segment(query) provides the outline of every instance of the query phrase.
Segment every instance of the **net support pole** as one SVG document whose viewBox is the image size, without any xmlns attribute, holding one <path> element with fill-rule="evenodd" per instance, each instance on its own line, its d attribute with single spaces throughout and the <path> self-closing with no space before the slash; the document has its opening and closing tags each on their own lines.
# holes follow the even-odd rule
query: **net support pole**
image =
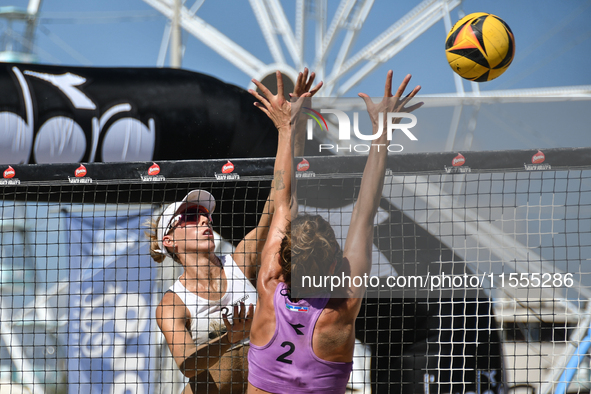
<svg viewBox="0 0 591 394">
<path fill-rule="evenodd" d="M 572 381 L 574 376 L 577 371 L 580 364 L 583 359 L 587 354 L 591 345 L 591 328 L 589 328 L 586 335 L 581 342 L 570 359 L 560 379 L 555 391 L 555 394 L 565 394 Z"/>
<path fill-rule="evenodd" d="M 570 363 L 573 359 L 578 360 L 577 354 L 582 354 L 581 361 L 588 351 L 591 339 L 589 332 L 591 332 L 591 302 L 587 302 L 587 305 L 583 314 L 580 314 L 583 318 L 582 322 L 574 331 L 571 335 L 571 340 L 567 349 L 561 358 L 557 362 L 548 375 L 549 377 L 539 390 L 540 394 L 547 394 L 551 393 L 557 381 L 561 382 L 565 381 L 566 375 L 564 374 L 568 371 Z M 580 347 L 575 345 L 578 340 L 580 344 L 587 342 L 587 348 L 584 353 Z M 558 393 L 558 386 L 554 392 L 554 393 Z M 569 385 L 563 388 L 565 392 Z M 579 360 L 576 365 L 580 364 Z M 577 372 L 574 368 L 573 372 Z M 585 331 L 588 334 L 585 336 Z"/>
</svg>

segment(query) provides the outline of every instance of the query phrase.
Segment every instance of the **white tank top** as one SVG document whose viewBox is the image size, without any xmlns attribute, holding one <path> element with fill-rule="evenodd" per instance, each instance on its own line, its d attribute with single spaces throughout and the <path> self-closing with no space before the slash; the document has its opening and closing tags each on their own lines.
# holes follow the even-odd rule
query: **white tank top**
<svg viewBox="0 0 591 394">
<path fill-rule="evenodd" d="M 226 307 L 230 316 L 233 312 L 233 305 L 239 305 L 240 302 L 244 302 L 247 307 L 250 303 L 256 306 L 257 298 L 257 293 L 255 288 L 234 261 L 230 254 L 220 257 L 221 262 L 225 272 L 227 280 L 227 290 L 220 300 L 211 301 L 198 296 L 184 287 L 178 279 L 169 290 L 177 294 L 190 312 L 191 334 L 193 341 L 198 345 L 205 343 L 212 339 L 216 338 L 225 331 L 225 327 L 222 317 L 222 308 Z M 248 343 L 248 339 L 237 344 Z"/>
</svg>

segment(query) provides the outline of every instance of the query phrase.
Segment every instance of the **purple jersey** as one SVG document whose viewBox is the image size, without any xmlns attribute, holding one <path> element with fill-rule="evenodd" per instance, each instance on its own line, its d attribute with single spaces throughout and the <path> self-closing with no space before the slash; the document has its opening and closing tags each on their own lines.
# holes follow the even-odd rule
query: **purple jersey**
<svg viewBox="0 0 591 394">
<path fill-rule="evenodd" d="M 352 369 L 353 362 L 334 362 L 322 360 L 315 355 L 312 346 L 312 338 L 315 325 L 330 296 L 328 295 L 323 298 L 301 299 L 297 303 L 291 302 L 286 295 L 287 287 L 285 283 L 281 282 L 277 285 L 274 295 L 274 307 L 276 318 L 276 327 L 274 335 L 268 344 L 264 346 L 256 346 L 251 343 L 248 357 L 249 367 L 249 383 L 262 390 L 274 393 L 317 393 L 321 391 L 325 394 L 345 393 L 346 386 Z"/>
</svg>

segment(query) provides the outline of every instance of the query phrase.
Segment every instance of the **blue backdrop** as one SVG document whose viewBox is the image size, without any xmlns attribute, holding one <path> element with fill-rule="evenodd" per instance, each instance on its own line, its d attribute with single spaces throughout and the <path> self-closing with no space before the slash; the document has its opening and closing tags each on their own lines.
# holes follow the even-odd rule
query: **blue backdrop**
<svg viewBox="0 0 591 394">
<path fill-rule="evenodd" d="M 154 300 L 161 294 L 156 285 L 156 267 L 149 255 L 149 245 L 144 233 L 143 223 L 151 214 L 147 211 L 134 213 L 125 210 L 121 216 L 107 210 L 105 216 L 87 216 L 69 213 L 66 218 L 69 227 L 70 269 L 70 279 L 68 347 L 69 393 L 149 393 L 156 374 L 154 366 L 157 355 L 156 351 L 160 333 L 155 331 L 152 317 L 155 304 Z"/>
</svg>

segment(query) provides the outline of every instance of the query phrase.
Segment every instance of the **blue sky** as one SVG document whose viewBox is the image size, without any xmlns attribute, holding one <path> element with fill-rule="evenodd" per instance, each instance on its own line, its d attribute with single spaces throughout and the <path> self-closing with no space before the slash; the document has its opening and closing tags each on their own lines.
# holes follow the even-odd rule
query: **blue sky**
<svg viewBox="0 0 591 394">
<path fill-rule="evenodd" d="M 591 84 L 588 65 L 591 61 L 591 2 L 582 0 L 557 2 L 545 0 L 499 0 L 495 1 L 467 0 L 452 12 L 452 21 L 457 20 L 460 8 L 465 14 L 484 11 L 500 16 L 511 26 L 516 38 L 516 58 L 505 74 L 496 80 L 479 85 L 482 90 L 533 88 Z M 103 66 L 155 66 L 166 19 L 141 0 L 43 0 L 41 7 L 42 18 L 36 41 L 42 63 Z M 394 58 L 385 63 L 372 74 L 347 93 L 350 97 L 361 91 L 380 94 L 385 70 L 392 68 L 397 78 L 412 72 L 415 81 L 423 86 L 423 93 L 443 93 L 455 91 L 452 73 L 445 59 L 444 44 L 446 33 L 443 22 L 439 21 Z M 263 61 L 272 62 L 271 57 L 248 1 L 244 0 L 206 0 L 197 15 L 215 27 Z M 183 37 L 186 47 L 183 68 L 212 75 L 239 86 L 246 87 L 250 78 L 185 31 Z M 419 1 L 377 0 L 373 7 L 357 41 L 354 51 L 362 47 L 419 3 Z M 127 21 L 104 17 L 120 11 L 136 11 L 145 17 L 144 21 Z M 294 2 L 290 0 L 281 2 L 289 19 L 294 19 Z M 27 6 L 28 0 L 1 0 L 2 5 Z M 330 20 L 336 8 L 337 1 L 329 1 L 328 15 Z M 309 26 L 307 32 L 312 44 L 313 26 Z M 192 0 L 187 2 L 188 7 L 194 4 Z"/>
<path fill-rule="evenodd" d="M 452 24 L 459 19 L 461 13 L 488 12 L 505 19 L 516 37 L 516 54 L 513 63 L 505 73 L 495 80 L 478 84 L 481 91 L 591 85 L 591 24 L 591 0 L 552 1 L 546 0 L 466 0 L 451 12 Z M 42 0 L 40 25 L 35 43 L 41 63 L 101 67 L 155 67 L 167 19 L 141 0 Z M 491 109 L 486 108 L 478 113 L 478 127 L 472 138 L 466 128 L 472 115 L 469 109 L 463 112 L 462 123 L 452 150 L 496 150 L 591 146 L 589 100 L 575 105 L 538 105 L 533 108 L 534 115 L 522 116 L 522 107 Z M 347 92 L 344 96 L 355 97 L 359 91 L 374 96 L 382 95 L 385 72 L 393 68 L 395 83 L 409 73 L 413 74 L 413 83 L 422 85 L 422 94 L 455 93 L 453 73 L 446 60 L 444 48 L 447 32 L 441 19 L 394 57 L 386 62 Z M 265 63 L 272 63 L 273 59 L 248 1 L 244 0 L 205 0 L 197 15 Z M 249 87 L 250 77 L 187 32 L 182 32 L 185 51 L 182 68 L 211 75 L 244 88 Z M 356 53 L 417 5 L 420 1 L 376 0 L 351 52 Z M 453 107 L 433 125 L 433 129 L 425 132 L 416 148 L 405 148 L 405 152 L 422 151 L 441 151 L 445 145 Z M 308 24 L 305 58 L 311 64 L 313 60 L 314 25 Z M 295 18 L 295 0 L 281 0 L 285 12 L 292 25 Z M 0 0 L 1 4 L 26 8 L 29 0 Z M 338 1 L 330 0 L 328 6 L 328 23 L 332 20 Z M 339 45 L 338 41 L 329 57 L 334 59 Z M 574 123 L 559 123 L 556 119 L 574 119 Z M 467 80 L 463 85 L 467 92 L 472 89 Z M 191 7 L 195 1 L 187 0 L 186 6 Z M 285 58 L 291 59 L 285 50 Z"/>
</svg>

